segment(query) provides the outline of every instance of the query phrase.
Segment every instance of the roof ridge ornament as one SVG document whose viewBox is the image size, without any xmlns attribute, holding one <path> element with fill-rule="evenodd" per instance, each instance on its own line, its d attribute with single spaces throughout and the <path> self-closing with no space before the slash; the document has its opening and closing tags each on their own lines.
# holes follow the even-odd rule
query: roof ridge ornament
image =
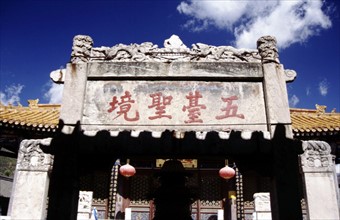
<svg viewBox="0 0 340 220">
<path fill-rule="evenodd" d="M 316 109 L 316 113 L 320 114 L 324 114 L 326 111 L 327 106 L 323 105 L 321 105 L 315 104 Z"/>
<path fill-rule="evenodd" d="M 34 99 L 36 100 L 27 100 L 29 105 L 28 107 L 31 108 L 38 108 L 39 106 L 38 105 L 39 99 Z"/>
</svg>

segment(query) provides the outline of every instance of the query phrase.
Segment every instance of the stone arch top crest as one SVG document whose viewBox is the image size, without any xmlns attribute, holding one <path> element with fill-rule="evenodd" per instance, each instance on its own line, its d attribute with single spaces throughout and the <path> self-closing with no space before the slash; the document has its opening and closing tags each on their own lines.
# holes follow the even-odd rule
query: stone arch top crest
<svg viewBox="0 0 340 220">
<path fill-rule="evenodd" d="M 229 46 L 213 46 L 201 43 L 196 43 L 192 45 L 192 48 L 188 48 L 177 35 L 173 35 L 164 41 L 164 48 L 159 48 L 157 45 L 150 42 L 146 42 L 139 44 L 131 44 L 129 45 L 119 44 L 112 47 L 93 47 L 93 41 L 91 37 L 83 35 L 78 35 L 74 37 L 71 58 L 71 63 L 92 62 L 104 61 L 107 62 L 174 62 L 178 61 L 189 62 L 210 62 L 214 61 L 227 62 L 252 62 L 257 63 L 261 62 L 261 55 L 270 56 L 274 61 L 278 62 L 277 55 L 276 42 L 275 38 L 268 36 L 258 41 L 262 54 L 260 54 L 258 50 L 246 49 L 239 49 Z"/>
</svg>

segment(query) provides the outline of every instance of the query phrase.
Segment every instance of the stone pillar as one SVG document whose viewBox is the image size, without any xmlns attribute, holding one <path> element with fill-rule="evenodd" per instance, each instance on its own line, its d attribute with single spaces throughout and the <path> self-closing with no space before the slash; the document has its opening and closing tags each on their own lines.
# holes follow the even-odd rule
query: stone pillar
<svg viewBox="0 0 340 220">
<path fill-rule="evenodd" d="M 334 156 L 330 154 L 331 152 L 331 148 L 329 144 L 322 141 L 303 141 L 303 147 L 304 153 L 300 155 L 301 171 L 302 172 L 305 185 L 304 185 L 307 213 L 307 218 L 311 220 L 328 219 L 340 219 L 340 213 L 339 208 L 340 206 L 338 198 L 339 198 L 338 183 L 335 173 Z"/>
<path fill-rule="evenodd" d="M 47 139 L 27 140 L 23 140 L 20 145 L 18 156 L 16 169 L 13 186 L 8 215 L 13 219 L 45 219 L 46 217 L 49 182 L 49 172 L 51 171 L 53 162 L 53 156 L 49 154 L 46 154 L 41 150 L 40 145 L 49 145 L 52 139 L 48 138 Z"/>
<path fill-rule="evenodd" d="M 298 220 L 302 219 L 301 209 L 298 188 L 298 150 L 302 147 L 297 145 L 292 144 L 292 135 L 290 112 L 287 93 L 286 82 L 293 81 L 296 75 L 295 71 L 285 71 L 282 64 L 280 64 L 279 59 L 278 50 L 276 46 L 276 39 L 271 36 L 263 36 L 257 42 L 257 47 L 262 60 L 263 76 L 264 78 L 263 83 L 267 118 L 268 130 L 271 134 L 272 140 L 272 155 L 270 156 L 272 163 L 272 191 L 270 192 L 271 200 L 272 218 L 276 220 Z"/>
</svg>

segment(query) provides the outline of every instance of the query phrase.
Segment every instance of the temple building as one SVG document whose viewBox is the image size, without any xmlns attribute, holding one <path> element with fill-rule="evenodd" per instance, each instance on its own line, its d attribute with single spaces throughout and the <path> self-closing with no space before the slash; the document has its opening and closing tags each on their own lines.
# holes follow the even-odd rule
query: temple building
<svg viewBox="0 0 340 220">
<path fill-rule="evenodd" d="M 140 44 L 124 45 L 120 44 L 113 47 L 94 47 L 91 37 L 79 35 L 74 38 L 71 59 L 65 71 L 54 71 L 50 77 L 57 83 L 65 83 L 62 105 L 39 104 L 38 100 L 29 100 L 29 107 L 0 105 L 0 156 L 18 158 L 8 210 L 1 212 L 13 219 L 89 219 L 95 215 L 100 219 L 192 219 L 196 220 L 213 219 L 237 220 L 250 219 L 293 219 L 339 219 L 339 188 L 335 165 L 340 163 L 340 114 L 334 111 L 327 113 L 326 107 L 317 105 L 315 110 L 301 109 L 289 109 L 286 88 L 286 83 L 293 81 L 296 75 L 295 71 L 285 69 L 279 62 L 275 38 L 266 35 L 257 41 L 258 50 L 237 49 L 229 46 L 213 46 L 197 43 L 189 50 L 175 34 L 165 41 L 163 49 L 149 42 Z"/>
</svg>

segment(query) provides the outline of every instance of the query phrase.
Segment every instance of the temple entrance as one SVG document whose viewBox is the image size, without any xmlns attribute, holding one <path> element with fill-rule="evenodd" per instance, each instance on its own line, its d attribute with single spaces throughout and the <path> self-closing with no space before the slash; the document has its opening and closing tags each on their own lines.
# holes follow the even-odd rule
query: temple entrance
<svg viewBox="0 0 340 220">
<path fill-rule="evenodd" d="M 93 192 L 92 206 L 96 208 L 99 219 L 123 219 L 125 216 L 125 208 L 131 209 L 131 218 L 140 220 L 165 219 L 168 217 L 171 219 L 191 219 L 196 220 L 215 219 L 219 211 L 223 210 L 223 215 L 225 220 L 233 219 L 232 216 L 243 215 L 245 219 L 250 219 L 254 211 L 254 194 L 260 192 L 271 192 L 270 177 L 263 176 L 251 170 L 242 173 L 238 172 L 236 177 L 228 180 L 222 179 L 218 174 L 219 169 L 224 166 L 225 161 L 221 159 L 217 160 L 200 159 L 180 160 L 168 160 L 152 159 L 148 160 L 134 159 L 130 162 L 136 168 L 137 172 L 134 176 L 128 178 L 118 174 L 115 169 L 115 164 L 110 171 L 109 166 L 98 166 L 92 172 L 90 167 L 83 167 L 85 172 L 80 177 L 79 183 L 80 187 L 80 191 L 89 191 Z M 236 198 L 241 199 L 242 205 L 236 206 Z M 122 166 L 126 160 L 119 160 Z M 240 183 L 240 176 L 244 179 Z M 115 179 L 115 173 L 119 175 Z"/>
<path fill-rule="evenodd" d="M 224 164 L 223 159 L 218 163 L 198 160 L 196 167 L 181 169 L 179 164 L 174 162 L 170 166 L 165 163 L 162 168 L 148 169 L 138 169 L 135 176 L 129 178 L 130 198 L 130 206 L 132 213 L 132 219 L 158 219 L 157 214 L 163 217 L 159 219 L 165 219 L 174 213 L 178 215 L 182 208 L 183 218 L 174 215 L 171 219 L 189 219 L 188 215 L 195 220 L 199 220 L 208 219 L 213 216 L 217 216 L 218 210 L 224 209 L 227 217 L 229 209 L 226 205 L 228 198 L 228 192 L 234 191 L 234 180 L 227 181 L 218 176 L 218 171 Z M 162 169 L 171 170 L 162 173 Z"/>
<path fill-rule="evenodd" d="M 124 218 L 126 208 L 130 208 L 132 219 L 146 220 L 159 219 L 186 219 L 201 220 L 217 218 L 218 210 L 224 210 L 225 219 L 230 219 L 230 206 L 228 206 L 228 194 L 235 193 L 235 178 L 227 181 L 218 176 L 218 170 L 224 166 L 224 160 L 182 160 L 185 167 L 185 169 L 180 161 L 174 160 L 169 160 L 160 164 L 159 160 L 154 159 L 146 161 L 138 160 L 131 160 L 131 164 L 136 167 L 137 173 L 132 177 L 127 178 L 119 175 L 116 185 L 113 174 L 109 169 L 93 170 L 88 172 L 80 177 L 80 191 L 93 191 L 93 197 L 92 206 L 96 208 L 100 219 L 112 218 L 119 219 Z M 112 196 L 117 191 L 115 208 L 110 207 L 113 205 Z M 124 160 L 122 160 L 121 164 L 125 164 Z"/>
</svg>

